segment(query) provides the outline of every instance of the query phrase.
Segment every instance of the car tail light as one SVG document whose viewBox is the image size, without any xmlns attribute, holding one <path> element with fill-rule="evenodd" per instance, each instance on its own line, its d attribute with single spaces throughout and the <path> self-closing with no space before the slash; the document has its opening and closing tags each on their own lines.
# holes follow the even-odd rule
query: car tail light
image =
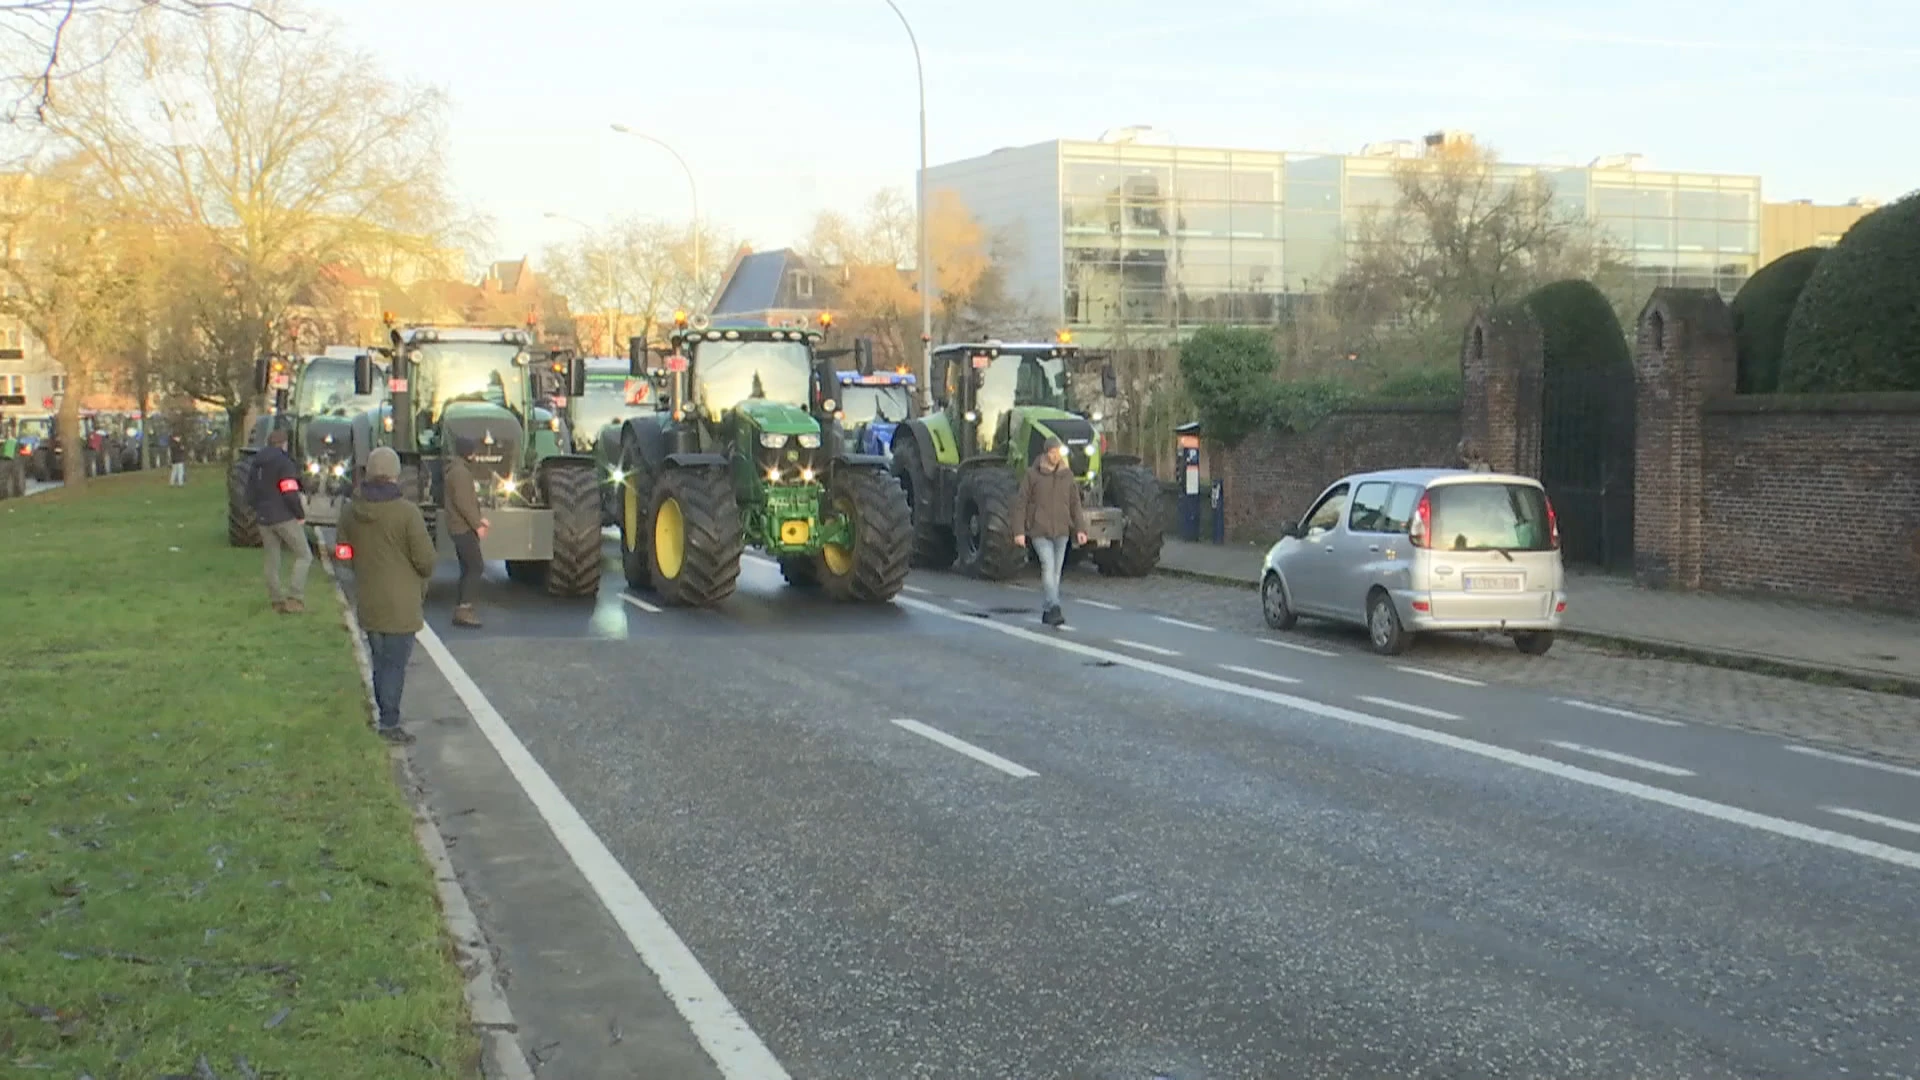
<svg viewBox="0 0 1920 1080">
<path fill-rule="evenodd" d="M 334 547 L 333 554 L 335 561 L 351 561 L 353 558 L 353 549 L 350 544 L 342 543 L 337 543 Z"/>
<path fill-rule="evenodd" d="M 1560 533 L 1558 528 L 1557 517 L 1550 498 L 1543 495 L 1543 499 L 1545 503 L 1547 521 L 1549 528 L 1549 537 L 1550 547 L 1555 550 L 1560 549 L 1561 545 Z"/>
<path fill-rule="evenodd" d="M 1431 525 L 1431 508 L 1430 495 L 1423 492 L 1415 509 L 1409 528 L 1409 544 L 1417 548 L 1428 548 Z"/>
</svg>

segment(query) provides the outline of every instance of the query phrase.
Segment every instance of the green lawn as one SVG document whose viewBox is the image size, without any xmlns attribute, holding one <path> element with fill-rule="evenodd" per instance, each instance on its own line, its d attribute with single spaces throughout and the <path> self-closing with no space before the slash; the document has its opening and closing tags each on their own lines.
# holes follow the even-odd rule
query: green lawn
<svg viewBox="0 0 1920 1080">
<path fill-rule="evenodd" d="M 94 482 L 85 490 L 0 502 L 0 1076 L 381 1078 L 476 1074 L 478 1056 L 429 875 L 383 745 L 366 727 L 367 705 L 334 594 L 316 559 L 303 616 L 279 616 L 267 608 L 259 552 L 226 546 L 222 469 L 194 469 L 186 489 L 166 487 L 164 470 Z"/>
</svg>

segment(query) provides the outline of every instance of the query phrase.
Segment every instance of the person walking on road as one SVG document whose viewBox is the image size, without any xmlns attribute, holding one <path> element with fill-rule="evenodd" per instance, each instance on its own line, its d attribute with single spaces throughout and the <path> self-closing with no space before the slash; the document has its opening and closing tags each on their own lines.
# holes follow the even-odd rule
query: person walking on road
<svg viewBox="0 0 1920 1080">
<path fill-rule="evenodd" d="M 1075 545 L 1085 546 L 1088 520 L 1077 481 L 1067 459 L 1064 443 L 1057 437 L 1048 437 L 1042 455 L 1024 475 L 1012 511 L 1015 546 L 1025 546 L 1029 537 L 1040 561 L 1045 595 L 1042 622 L 1050 627 L 1064 625 L 1060 593 L 1061 579 L 1070 538 Z"/>
<path fill-rule="evenodd" d="M 268 436 L 268 445 L 255 455 L 249 475 L 249 502 L 256 516 L 265 553 L 265 574 L 269 598 L 275 610 L 288 615 L 304 612 L 304 586 L 313 560 L 304 528 L 304 512 L 297 467 L 287 452 L 288 436 L 285 430 L 275 430 Z M 288 581 L 283 585 L 280 573 L 285 553 L 295 556 Z"/>
<path fill-rule="evenodd" d="M 379 735 L 398 744 L 414 741 L 401 725 L 400 708 L 406 672 L 417 634 L 422 629 L 424 597 L 435 563 L 435 550 L 420 509 L 404 496 L 398 482 L 400 463 L 396 452 L 383 446 L 369 454 L 365 479 L 343 514 L 335 537 L 340 555 L 350 561 L 354 576 L 356 614 L 369 648 Z"/>
<path fill-rule="evenodd" d="M 188 459 L 188 452 L 185 440 L 176 434 L 168 437 L 168 450 L 171 467 L 169 486 L 184 486 L 186 481 L 186 467 Z"/>
<path fill-rule="evenodd" d="M 455 440 L 455 455 L 445 463 L 443 479 L 448 516 L 448 531 L 461 569 L 453 620 L 457 626 L 478 627 L 483 625 L 472 607 L 485 566 L 480 545 L 489 527 L 489 521 L 483 516 L 469 463 L 478 449 L 477 441 L 464 435 Z"/>
</svg>

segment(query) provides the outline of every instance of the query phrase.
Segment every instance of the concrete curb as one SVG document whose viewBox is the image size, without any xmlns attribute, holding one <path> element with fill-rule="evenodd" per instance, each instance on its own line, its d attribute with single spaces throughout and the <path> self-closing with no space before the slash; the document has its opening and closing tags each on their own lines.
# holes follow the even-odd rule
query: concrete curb
<svg viewBox="0 0 1920 1080">
<path fill-rule="evenodd" d="M 389 747 L 389 757 L 412 807 L 416 839 L 434 874 L 447 932 L 455 947 L 459 968 L 466 979 L 464 991 L 473 1027 L 482 1037 L 482 1076 L 502 1080 L 534 1080 L 534 1073 L 518 1037 L 518 1027 L 502 990 L 491 947 L 475 915 L 447 853 L 445 842 L 422 794 L 425 789 L 402 746 Z M 322 541 L 319 559 L 340 602 L 342 616 L 366 690 L 370 724 L 377 723 L 377 707 L 373 699 L 370 657 L 354 611 L 340 583 L 330 551 Z"/>
<path fill-rule="evenodd" d="M 1920 681 L 1892 674 L 1822 666 L 1806 662 L 1678 642 L 1563 628 L 1558 635 L 1568 640 L 1604 648 L 1638 653 L 1643 655 L 1784 678 L 1817 684 L 1920 698 Z M 1155 569 L 1159 575 L 1254 591 L 1259 588 L 1255 581 L 1164 566 Z"/>
</svg>

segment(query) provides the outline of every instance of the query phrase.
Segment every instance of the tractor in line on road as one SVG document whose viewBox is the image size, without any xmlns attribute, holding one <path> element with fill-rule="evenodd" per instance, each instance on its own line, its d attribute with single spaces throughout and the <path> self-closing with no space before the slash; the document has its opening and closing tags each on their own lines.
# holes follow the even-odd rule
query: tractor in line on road
<svg viewBox="0 0 1920 1080">
<path fill-rule="evenodd" d="M 620 434 L 620 543 L 624 576 L 631 587 L 652 590 L 670 606 L 713 606 L 733 593 L 746 546 L 773 555 L 790 585 L 817 586 L 833 599 L 866 603 L 889 603 L 905 585 L 910 542 L 910 511 L 882 456 L 858 452 L 836 418 L 839 379 L 818 348 L 831 321 L 823 314 L 820 326 L 718 325 L 677 312 L 662 366 L 650 367 L 647 343 L 637 337 L 630 342 L 630 375 L 637 380 L 655 376 L 664 386 L 652 415 L 626 420 Z"/>
<path fill-rule="evenodd" d="M 1013 543 L 1019 528 L 1010 519 L 1022 476 L 1043 451 L 1049 436 L 1062 439 L 1089 513 L 1088 549 L 1069 556 L 1089 558 L 1103 574 L 1135 578 L 1151 573 L 1159 561 L 1164 539 L 1158 480 L 1140 458 L 1110 453 L 1097 426 L 1103 415 L 1098 408 L 1082 409 L 1075 399 L 1071 376 L 1087 362 L 1064 332 L 1052 343 L 987 342 L 943 345 L 933 351 L 929 382 L 936 409 L 901 425 L 893 438 L 891 468 L 907 495 L 912 511 L 914 565 L 935 570 L 957 566 L 970 575 L 992 580 L 1010 579 L 1026 567 L 1030 551 Z M 1117 378 L 1109 360 L 1100 368 L 1102 396 L 1110 399 L 1118 395 Z"/>
<path fill-rule="evenodd" d="M 636 378 L 630 374 L 628 358 L 596 357 L 586 358 L 587 374 L 584 393 L 569 402 L 569 418 L 574 452 L 593 456 L 600 484 L 601 522 L 603 527 L 616 525 L 619 518 L 619 485 L 613 478 L 619 467 L 620 433 L 627 419 L 653 414 L 654 378 Z"/>
<path fill-rule="evenodd" d="M 372 447 L 371 424 L 385 406 L 384 382 L 365 395 L 356 388 L 356 358 L 365 351 L 334 345 L 323 355 L 297 359 L 270 355 L 255 361 L 254 390 L 271 396 L 272 409 L 257 420 L 228 475 L 228 525 L 230 545 L 248 547 L 261 545 L 257 521 L 245 491 L 254 458 L 275 429 L 289 433 L 288 452 L 300 471 L 300 484 L 308 525 L 334 526 L 354 483 L 353 467 Z"/>
</svg>

